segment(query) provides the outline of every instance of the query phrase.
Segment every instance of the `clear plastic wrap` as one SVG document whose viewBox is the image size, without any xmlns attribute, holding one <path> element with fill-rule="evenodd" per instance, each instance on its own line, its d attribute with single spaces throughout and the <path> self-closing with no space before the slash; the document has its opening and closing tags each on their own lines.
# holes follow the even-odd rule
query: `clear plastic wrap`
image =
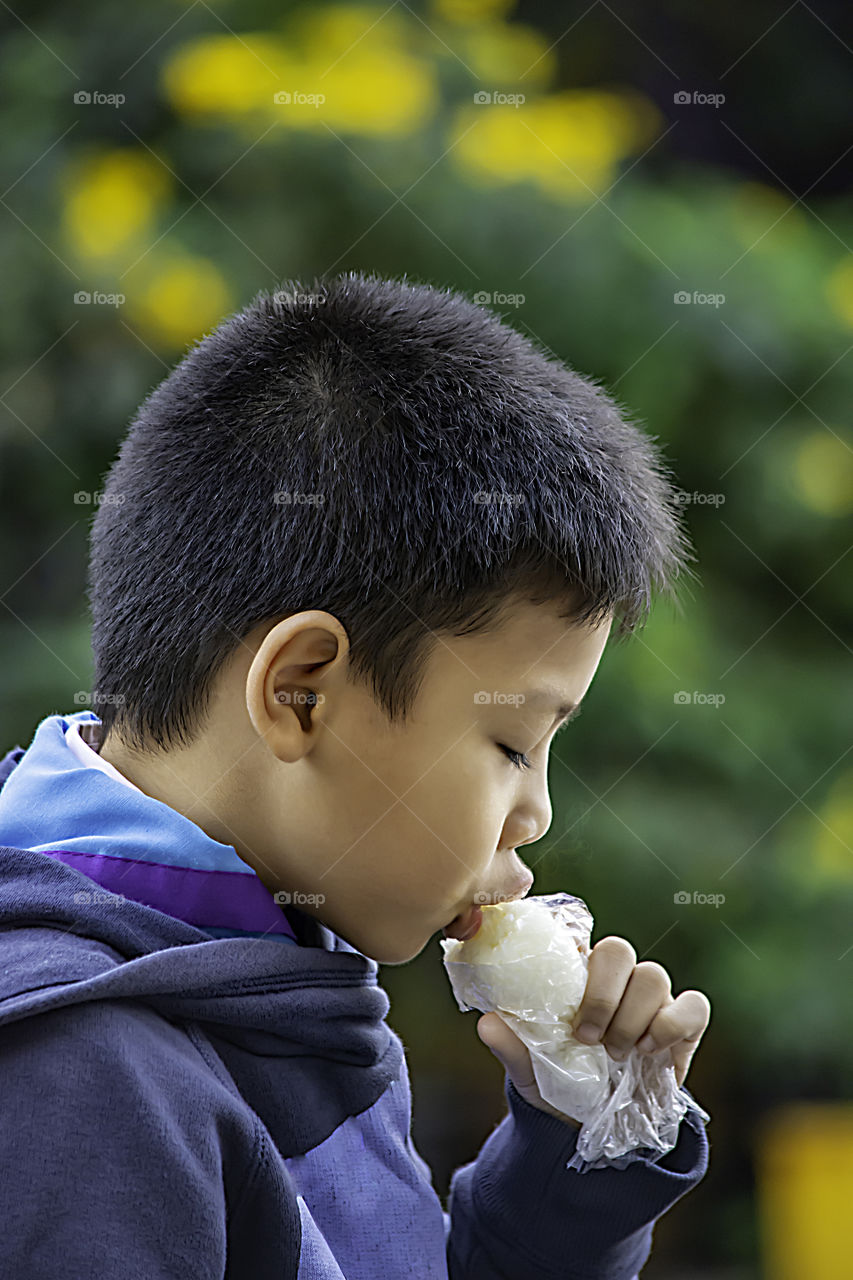
<svg viewBox="0 0 853 1280">
<path fill-rule="evenodd" d="M 669 1053 L 641 1054 L 632 1049 L 624 1062 L 615 1062 L 602 1044 L 587 1046 L 575 1039 L 570 1025 L 578 1010 L 586 987 L 593 919 L 584 901 L 563 892 L 483 907 L 483 923 L 475 936 L 466 942 L 449 939 L 441 940 L 445 965 L 459 1009 L 497 1013 L 529 1049 L 535 1077 L 542 1099 L 581 1124 L 576 1150 L 567 1166 L 580 1172 L 603 1167 L 623 1168 L 638 1158 L 657 1158 L 676 1146 L 680 1121 L 691 1107 L 707 1122 L 711 1117 L 677 1084 Z"/>
</svg>

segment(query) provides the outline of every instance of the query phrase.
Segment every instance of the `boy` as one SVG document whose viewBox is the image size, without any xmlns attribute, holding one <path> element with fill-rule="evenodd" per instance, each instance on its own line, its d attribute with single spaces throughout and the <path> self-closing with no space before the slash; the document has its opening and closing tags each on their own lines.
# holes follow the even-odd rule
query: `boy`
<svg viewBox="0 0 853 1280">
<path fill-rule="evenodd" d="M 377 982 L 378 964 L 404 964 L 438 932 L 467 937 L 478 924 L 477 904 L 525 895 L 533 882 L 516 849 L 541 838 L 552 820 L 545 772 L 550 741 L 587 692 L 615 618 L 622 638 L 642 620 L 654 588 L 669 591 L 689 556 L 664 466 L 648 440 L 603 393 L 457 293 L 354 273 L 257 299 L 197 345 L 144 403 L 112 468 L 91 531 L 90 591 L 98 714 L 49 715 L 0 767 L 0 1066 L 5 1114 L 0 1149 L 2 1275 L 307 1280 L 530 1280 L 535 1277 L 632 1280 L 648 1257 L 654 1221 L 704 1176 L 709 1155 L 703 1124 L 690 1109 L 667 1156 L 580 1174 L 567 1168 L 579 1126 L 540 1099 L 525 1047 L 493 1013 L 479 1018 L 480 1037 L 505 1065 L 509 1112 L 472 1163 L 455 1172 L 445 1214 L 410 1135 L 410 1097 L 403 1045 L 384 1020 L 389 1001 Z M 652 1050 L 671 1054 L 680 1086 L 711 1011 L 700 992 L 671 996 L 668 974 L 613 937 L 596 944 L 578 1025 L 589 1022 L 615 1057 L 649 1036 Z"/>
</svg>

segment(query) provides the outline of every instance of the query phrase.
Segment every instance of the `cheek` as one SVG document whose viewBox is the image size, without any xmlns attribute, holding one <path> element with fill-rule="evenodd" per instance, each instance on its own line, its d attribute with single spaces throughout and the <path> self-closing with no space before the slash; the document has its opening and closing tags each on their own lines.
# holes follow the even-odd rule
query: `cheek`
<svg viewBox="0 0 853 1280">
<path fill-rule="evenodd" d="M 487 869 L 499 844 L 505 814 L 499 810 L 500 789 L 495 773 L 490 773 L 484 747 L 478 754 L 464 739 L 454 751 L 447 752 L 447 735 L 432 748 L 426 744 L 415 756 L 408 752 L 387 750 L 371 759 L 371 772 L 359 769 L 349 780 L 350 805 L 342 794 L 338 800 L 347 814 L 345 840 L 353 849 L 338 868 L 350 880 L 356 878 L 373 885 L 372 892 L 385 903 L 420 901 L 428 914 L 456 906 L 466 893 L 486 886 Z"/>
<path fill-rule="evenodd" d="M 448 755 L 410 790 L 404 799 L 423 822 L 422 841 L 433 850 L 434 865 L 441 870 L 442 883 L 457 886 L 465 886 L 478 879 L 497 848 L 502 820 L 497 812 L 496 789 L 486 770 L 467 759 L 453 759 Z"/>
</svg>

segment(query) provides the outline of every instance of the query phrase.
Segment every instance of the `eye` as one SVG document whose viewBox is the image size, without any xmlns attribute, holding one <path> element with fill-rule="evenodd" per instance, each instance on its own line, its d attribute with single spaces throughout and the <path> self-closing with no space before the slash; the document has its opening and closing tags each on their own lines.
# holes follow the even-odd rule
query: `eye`
<svg viewBox="0 0 853 1280">
<path fill-rule="evenodd" d="M 498 743 L 499 749 L 504 753 L 514 766 L 521 769 L 531 768 L 531 763 L 527 757 L 522 753 L 514 751 L 505 745 Z"/>
</svg>

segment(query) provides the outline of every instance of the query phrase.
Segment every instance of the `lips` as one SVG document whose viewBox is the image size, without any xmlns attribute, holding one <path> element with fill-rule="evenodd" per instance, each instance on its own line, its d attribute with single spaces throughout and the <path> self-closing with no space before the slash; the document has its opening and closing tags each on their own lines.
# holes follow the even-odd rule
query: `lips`
<svg viewBox="0 0 853 1280">
<path fill-rule="evenodd" d="M 466 941 L 475 935 L 482 923 L 482 906 L 472 905 L 458 915 L 443 930 L 444 936 L 461 941 Z M 529 869 L 525 869 L 525 876 L 522 882 L 510 891 L 506 893 L 489 894 L 482 892 L 476 895 L 484 906 L 492 902 L 501 902 L 517 900 L 527 895 L 535 880 Z"/>
<path fill-rule="evenodd" d="M 466 941 L 474 936 L 482 924 L 482 908 L 478 906 L 472 906 L 465 911 L 456 916 L 452 922 L 443 929 L 444 937 L 461 941 Z"/>
</svg>

